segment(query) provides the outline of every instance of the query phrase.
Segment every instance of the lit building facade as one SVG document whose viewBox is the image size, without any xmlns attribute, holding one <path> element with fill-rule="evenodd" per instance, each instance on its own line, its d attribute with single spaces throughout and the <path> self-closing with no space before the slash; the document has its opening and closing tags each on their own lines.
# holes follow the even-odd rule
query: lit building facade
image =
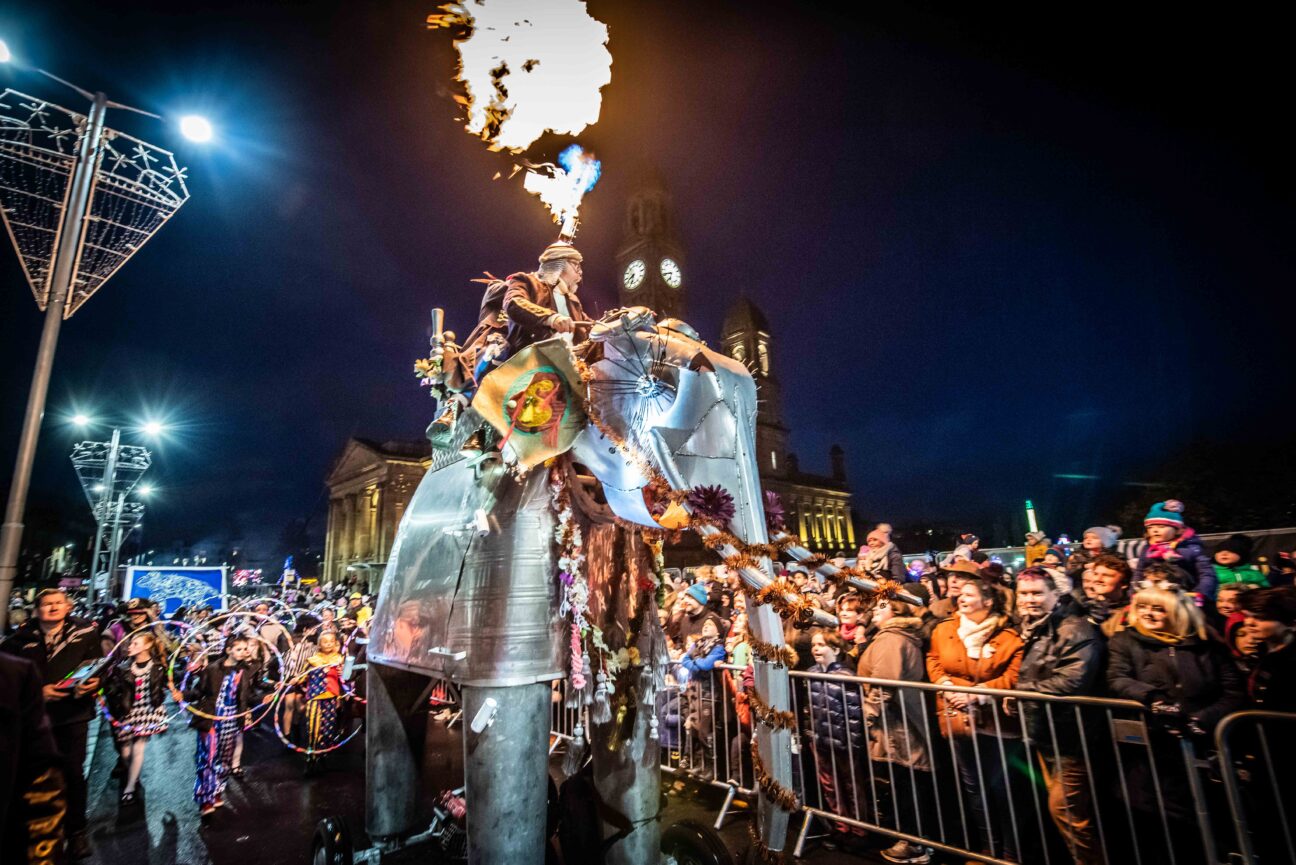
<svg viewBox="0 0 1296 865">
<path fill-rule="evenodd" d="M 402 515 L 431 462 L 431 448 L 427 441 L 390 441 L 379 443 L 367 439 L 351 438 L 326 478 L 329 500 L 322 583 L 347 581 L 364 583 L 376 590 Z"/>
</svg>

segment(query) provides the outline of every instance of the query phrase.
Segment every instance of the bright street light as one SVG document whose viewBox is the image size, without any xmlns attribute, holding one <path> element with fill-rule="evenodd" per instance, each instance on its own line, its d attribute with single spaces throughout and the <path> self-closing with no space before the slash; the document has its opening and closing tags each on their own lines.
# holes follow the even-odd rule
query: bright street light
<svg viewBox="0 0 1296 865">
<path fill-rule="evenodd" d="M 12 59 L 12 54 L 6 43 L 2 40 L 0 40 L 0 63 L 9 63 Z"/>
<path fill-rule="evenodd" d="M 180 119 L 180 131 L 188 140 L 200 143 L 209 142 L 213 137 L 214 133 L 212 125 L 206 118 L 196 115 L 186 115 Z"/>
<path fill-rule="evenodd" d="M 144 433 L 150 436 L 158 436 L 163 432 L 164 427 L 159 421 L 148 421 L 141 428 Z"/>
<path fill-rule="evenodd" d="M 75 425 L 83 427 L 87 426 L 91 423 L 91 419 L 84 414 L 78 413 L 72 417 L 72 421 Z"/>
<path fill-rule="evenodd" d="M 92 488 L 96 492 L 103 492 L 105 488 L 103 484 L 97 484 Z"/>
<path fill-rule="evenodd" d="M 145 496 L 149 496 L 154 492 L 154 488 L 150 485 L 142 485 L 139 490 L 140 495 Z"/>
</svg>

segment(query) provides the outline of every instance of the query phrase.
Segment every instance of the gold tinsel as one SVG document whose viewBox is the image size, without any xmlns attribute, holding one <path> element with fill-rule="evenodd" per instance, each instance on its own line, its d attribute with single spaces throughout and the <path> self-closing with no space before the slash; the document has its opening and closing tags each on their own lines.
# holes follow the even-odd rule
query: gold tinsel
<svg viewBox="0 0 1296 865">
<path fill-rule="evenodd" d="M 754 715 L 761 722 L 767 726 L 776 729 L 794 729 L 796 720 L 792 712 L 778 710 L 772 707 L 761 698 L 757 689 L 753 687 L 745 692 Z"/>
<path fill-rule="evenodd" d="M 749 821 L 748 826 L 748 833 L 752 846 L 760 861 L 769 865 L 786 865 L 788 859 L 785 851 L 773 851 L 759 836 L 755 827 L 755 821 Z"/>
<path fill-rule="evenodd" d="M 768 774 L 760 757 L 757 739 L 753 737 L 750 749 L 752 759 L 754 775 L 762 793 L 773 803 L 782 810 L 791 812 L 800 809 L 800 803 L 795 793 L 784 786 Z"/>
<path fill-rule="evenodd" d="M 753 635 L 749 633 L 746 638 L 754 656 L 763 661 L 777 664 L 787 667 L 794 667 L 798 660 L 798 653 L 789 645 L 777 645 L 759 640 Z"/>
</svg>

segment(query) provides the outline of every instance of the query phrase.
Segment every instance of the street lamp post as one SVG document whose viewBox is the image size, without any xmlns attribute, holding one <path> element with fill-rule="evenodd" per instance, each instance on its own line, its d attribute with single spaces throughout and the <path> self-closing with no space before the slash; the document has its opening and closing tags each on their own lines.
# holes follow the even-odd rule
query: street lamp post
<svg viewBox="0 0 1296 865">
<path fill-rule="evenodd" d="M 45 317 L 0 534 L 0 630 L 7 624 L 8 600 L 15 580 L 24 526 L 23 519 L 60 325 L 172 216 L 189 197 L 182 172 L 169 152 L 104 126 L 108 106 L 140 111 L 108 100 L 103 92 L 90 93 L 43 70 L 33 70 L 71 88 L 90 100 L 89 112 L 83 115 L 8 88 L 0 94 L 0 214 Z M 7 45 L 0 41 L 0 63 L 13 60 Z M 73 156 L 66 151 L 67 141 L 76 141 Z M 105 154 L 112 155 L 111 165 L 104 167 Z M 71 127 L 60 126 L 60 120 L 73 122 Z"/>
<path fill-rule="evenodd" d="M 91 560 L 91 579 L 92 591 L 96 588 L 98 563 L 105 538 L 105 530 L 107 522 L 108 509 L 115 483 L 117 458 L 120 444 L 120 430 L 114 427 L 111 439 L 102 484 L 103 488 L 98 506 L 93 509 L 97 520 L 97 527 L 93 554 Z"/>
<path fill-rule="evenodd" d="M 102 155 L 102 142 L 107 102 L 104 93 L 95 93 L 81 140 L 72 177 L 68 185 L 58 230 L 57 250 L 49 282 L 49 297 L 11 484 L 3 524 L 0 528 L 0 628 L 7 623 L 8 598 L 15 578 L 24 524 L 23 518 L 40 427 L 43 417 L 54 356 L 65 306 L 75 272 L 85 228 L 98 161 Z"/>
</svg>

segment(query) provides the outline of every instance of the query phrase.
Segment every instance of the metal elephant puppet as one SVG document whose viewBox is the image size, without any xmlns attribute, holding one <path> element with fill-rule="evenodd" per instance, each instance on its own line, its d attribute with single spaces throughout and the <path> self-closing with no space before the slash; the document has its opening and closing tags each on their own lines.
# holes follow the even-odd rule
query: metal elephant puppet
<svg viewBox="0 0 1296 865">
<path fill-rule="evenodd" d="M 409 832 L 418 774 L 402 716 L 417 710 L 428 675 L 460 685 L 464 709 L 469 861 L 485 863 L 543 862 L 552 681 L 567 679 L 567 698 L 587 710 L 588 729 L 577 729 L 571 752 L 580 757 L 587 736 L 594 781 L 602 800 L 634 826 L 607 851 L 608 862 L 660 862 L 660 778 L 654 702 L 665 673 L 665 645 L 656 613 L 658 561 L 654 545 L 664 526 L 690 525 L 731 561 L 742 552 L 742 578 L 771 602 L 752 606 L 749 625 L 759 642 L 782 647 L 783 627 L 775 607 L 832 625 L 836 621 L 771 582 L 767 529 L 755 450 L 756 386 L 744 365 L 705 346 L 689 326 L 639 307 L 610 312 L 575 346 L 557 337 L 523 348 L 487 376 L 451 436 L 455 445 L 481 432 L 481 419 L 489 421 L 486 449 L 440 450 L 406 511 L 390 556 L 371 632 L 370 658 L 368 831 L 376 839 Z M 775 851 L 783 846 L 792 799 L 791 731 L 762 720 L 755 736 L 761 779 L 758 832 Z M 774 716 L 789 709 L 789 678 L 776 653 L 755 662 L 755 688 Z M 724 508 L 699 521 L 693 491 L 723 489 Z M 798 557 L 810 556 L 784 536 L 781 548 Z"/>
</svg>

